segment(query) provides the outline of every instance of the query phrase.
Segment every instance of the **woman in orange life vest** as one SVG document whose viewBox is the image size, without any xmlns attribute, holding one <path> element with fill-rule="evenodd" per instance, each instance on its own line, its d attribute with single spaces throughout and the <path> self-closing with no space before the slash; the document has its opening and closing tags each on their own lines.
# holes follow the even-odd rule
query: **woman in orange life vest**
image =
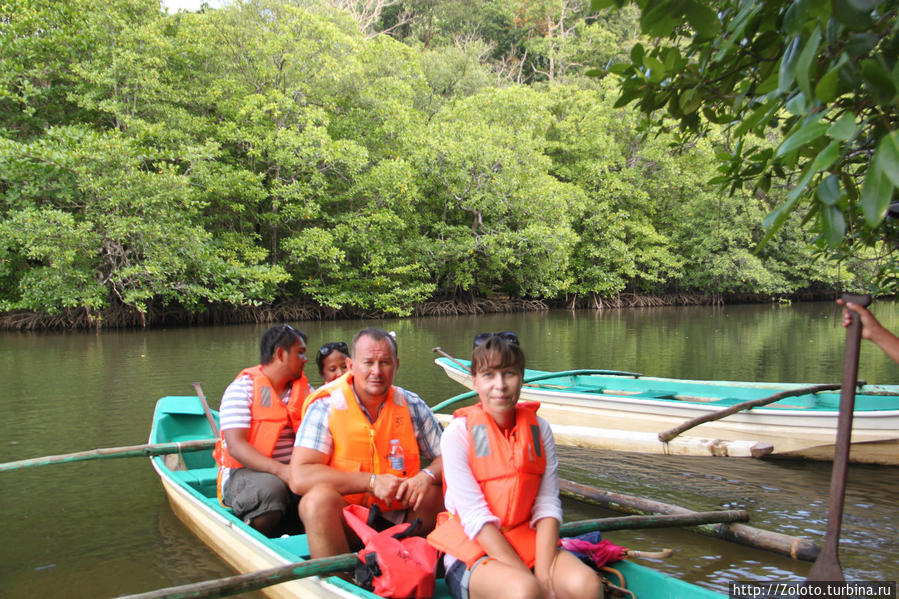
<svg viewBox="0 0 899 599">
<path fill-rule="evenodd" d="M 322 381 L 322 385 L 326 384 L 340 377 L 347 371 L 348 367 L 346 361 L 349 356 L 349 350 L 346 342 L 330 342 L 323 345 L 319 348 L 316 357 L 316 362 Z"/>
<path fill-rule="evenodd" d="M 583 599 L 602 597 L 602 586 L 596 573 L 571 554 L 559 548 L 559 527 L 562 516 L 557 474 L 558 461 L 549 423 L 536 415 L 539 403 L 518 403 L 523 378 L 525 358 L 514 333 L 478 335 L 471 363 L 473 385 L 481 403 L 457 411 L 441 437 L 441 450 L 444 458 L 445 504 L 448 511 L 439 517 L 437 528 L 428 538 L 432 545 L 446 552 L 446 582 L 454 599 L 492 599 L 497 597 Z"/>
</svg>

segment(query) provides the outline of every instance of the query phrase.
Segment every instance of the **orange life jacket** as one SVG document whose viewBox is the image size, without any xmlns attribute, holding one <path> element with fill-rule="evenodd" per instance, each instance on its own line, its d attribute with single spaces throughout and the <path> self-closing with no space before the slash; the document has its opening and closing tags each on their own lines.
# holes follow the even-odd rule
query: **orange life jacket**
<svg viewBox="0 0 899 599">
<path fill-rule="evenodd" d="M 420 470 L 420 455 L 409 409 L 405 399 L 405 392 L 400 388 L 391 386 L 388 396 L 372 424 L 359 405 L 352 387 L 352 374 L 348 373 L 326 386 L 328 393 L 319 397 L 329 397 L 331 406 L 329 427 L 333 440 L 333 448 L 328 464 L 335 469 L 346 472 L 371 472 L 375 474 L 389 473 L 402 478 L 414 476 Z M 382 510 L 403 509 L 402 503 L 396 502 L 389 505 L 376 499 L 370 492 L 343 496 L 348 503 L 369 506 L 376 502 Z M 404 452 L 404 470 L 397 470 L 392 468 L 387 456 L 391 439 L 398 439 Z"/>
<path fill-rule="evenodd" d="M 253 382 L 253 388 L 251 406 L 251 423 L 247 441 L 262 454 L 270 458 L 285 426 L 292 426 L 291 411 L 296 412 L 309 392 L 309 384 L 304 372 L 300 379 L 295 380 L 292 384 L 287 405 L 275 394 L 270 380 L 262 372 L 262 366 L 258 365 L 244 370 L 237 376 L 249 375 Z M 241 468 L 241 464 L 231 456 L 223 441 L 224 433 L 222 432 L 216 444 L 213 454 L 219 465 L 230 468 Z"/>
<path fill-rule="evenodd" d="M 530 516 L 546 466 L 546 458 L 536 413 L 540 403 L 523 401 L 516 406 L 516 421 L 508 435 L 504 435 L 496 423 L 479 404 L 457 410 L 453 417 L 465 417 L 470 447 L 468 460 L 472 473 L 480 486 L 491 512 L 500 519 L 500 530 L 528 567 L 533 567 L 535 558 L 536 531 L 530 527 Z M 469 538 L 456 515 L 445 512 L 438 516 L 437 528 L 427 537 L 432 545 L 464 561 L 469 567 L 486 553 L 477 541 Z"/>
<path fill-rule="evenodd" d="M 348 371 L 336 379 L 325 384 L 307 395 L 301 403 L 299 411 L 292 414 L 298 425 L 303 417 L 312 403 L 319 399 L 328 397 L 335 389 L 342 389 L 348 379 L 352 374 Z"/>
</svg>

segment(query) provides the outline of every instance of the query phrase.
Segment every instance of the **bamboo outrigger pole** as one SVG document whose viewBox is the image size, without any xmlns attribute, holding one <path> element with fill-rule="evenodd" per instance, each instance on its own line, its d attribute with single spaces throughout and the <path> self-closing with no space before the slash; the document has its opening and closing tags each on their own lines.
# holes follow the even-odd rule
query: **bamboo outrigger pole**
<svg viewBox="0 0 899 599">
<path fill-rule="evenodd" d="M 817 544 L 809 540 L 760 529 L 738 523 L 728 525 L 720 524 L 697 526 L 694 530 L 699 533 L 763 550 L 770 551 L 804 561 L 815 561 L 821 550 Z M 571 481 L 559 479 L 560 493 L 564 496 L 601 506 L 616 511 L 633 514 L 670 514 L 687 515 L 695 512 L 682 507 L 653 500 L 606 491 Z"/>
<path fill-rule="evenodd" d="M 175 442 L 156 444 L 149 444 L 95 449 L 72 453 L 46 456 L 21 460 L 0 464 L 0 472 L 23 469 L 32 467 L 55 464 L 98 459 L 106 459 L 126 457 L 146 457 L 160 455 L 182 453 L 211 449 L 215 446 L 216 439 L 204 439 L 181 442 Z"/>
<path fill-rule="evenodd" d="M 116 599 L 213 599 L 256 590 L 277 584 L 311 576 L 332 574 L 353 570 L 358 558 L 354 552 L 341 555 L 298 562 L 256 572 L 161 589 L 145 593 L 120 597 Z M 560 535 L 573 536 L 593 531 L 604 531 L 688 526 L 719 522 L 745 522 L 750 518 L 745 510 L 724 510 L 683 514 L 617 517 L 570 522 L 560 525 Z"/>
</svg>

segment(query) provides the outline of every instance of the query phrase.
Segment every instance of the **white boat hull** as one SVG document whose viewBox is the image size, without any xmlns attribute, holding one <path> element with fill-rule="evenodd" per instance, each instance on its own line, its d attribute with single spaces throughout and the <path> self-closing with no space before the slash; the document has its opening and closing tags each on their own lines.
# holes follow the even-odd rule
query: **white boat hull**
<svg viewBox="0 0 899 599">
<path fill-rule="evenodd" d="M 560 444 L 661 454 L 744 457 L 763 457 L 766 446 L 771 446 L 770 455 L 820 460 L 833 460 L 838 414 L 836 410 L 810 410 L 768 407 L 743 411 L 696 427 L 666 443 L 658 441 L 658 434 L 690 420 L 719 409 L 698 402 L 657 400 L 602 393 L 582 393 L 524 386 L 520 398 L 541 403 L 540 415 L 550 422 Z M 850 460 L 854 462 L 899 465 L 899 409 L 854 413 Z M 437 360 L 451 379 L 472 388 L 470 375 Z M 757 388 L 771 388 L 772 393 L 804 385 L 757 384 Z M 671 381 L 641 376 L 641 380 Z"/>
<path fill-rule="evenodd" d="M 173 512 L 182 522 L 189 529 L 237 572 L 244 573 L 287 565 L 290 561 L 239 527 L 233 525 L 228 519 L 207 506 L 204 501 L 170 478 L 166 469 L 159 467 L 154 459 L 150 460 L 159 475 Z M 348 592 L 324 578 L 316 576 L 265 587 L 259 591 L 274 599 L 330 599 L 341 597 L 358 599 L 360 595 Z"/>
</svg>

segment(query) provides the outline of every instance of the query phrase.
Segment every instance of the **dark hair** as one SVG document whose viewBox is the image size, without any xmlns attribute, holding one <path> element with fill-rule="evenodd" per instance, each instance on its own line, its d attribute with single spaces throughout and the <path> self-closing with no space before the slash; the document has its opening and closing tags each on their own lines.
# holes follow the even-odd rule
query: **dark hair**
<svg viewBox="0 0 899 599">
<path fill-rule="evenodd" d="M 517 340 L 513 341 L 507 335 L 493 334 L 483 339 L 473 350 L 471 360 L 471 373 L 473 377 L 479 372 L 488 368 L 501 368 L 514 367 L 523 375 L 525 368 L 525 356 Z"/>
<path fill-rule="evenodd" d="M 347 344 L 341 341 L 342 342 L 330 342 L 321 346 L 318 351 L 316 357 L 316 362 L 320 376 L 324 374 L 323 369 L 324 361 L 329 355 L 335 351 L 342 353 L 345 356 L 349 357 L 349 352 Z"/>
<path fill-rule="evenodd" d="M 352 341 L 351 350 L 351 357 L 355 356 L 357 342 L 363 337 L 368 337 L 376 341 L 387 339 L 391 348 L 393 354 L 393 358 L 397 360 L 398 354 L 398 348 L 395 336 L 380 328 L 376 327 L 369 327 L 356 334 Z"/>
<path fill-rule="evenodd" d="M 473 348 L 478 346 L 486 341 L 493 336 L 499 336 L 513 344 L 520 345 L 518 337 L 516 333 L 509 331 L 504 331 L 502 332 L 497 332 L 481 333 L 475 336 L 473 342 Z"/>
<path fill-rule="evenodd" d="M 260 364 L 269 364 L 274 358 L 277 348 L 288 350 L 300 339 L 305 344 L 307 339 L 306 335 L 301 331 L 292 327 L 287 324 L 280 324 L 271 327 L 263 333 L 260 343 Z"/>
</svg>

